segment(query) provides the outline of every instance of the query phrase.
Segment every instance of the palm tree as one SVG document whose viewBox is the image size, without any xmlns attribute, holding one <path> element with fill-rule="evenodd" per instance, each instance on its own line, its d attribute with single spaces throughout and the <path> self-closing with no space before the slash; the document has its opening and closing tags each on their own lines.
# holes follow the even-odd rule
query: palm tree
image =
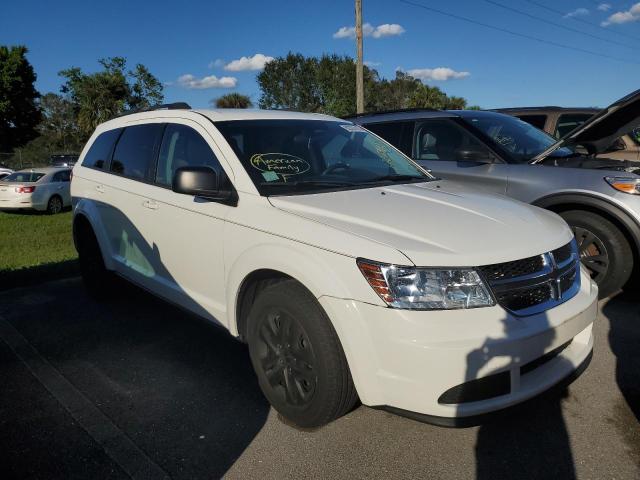
<svg viewBox="0 0 640 480">
<path fill-rule="evenodd" d="M 230 93 L 215 99 L 215 104 L 216 108 L 240 108 L 244 109 L 252 107 L 252 103 L 250 97 L 242 94 L 236 93 Z"/>
</svg>

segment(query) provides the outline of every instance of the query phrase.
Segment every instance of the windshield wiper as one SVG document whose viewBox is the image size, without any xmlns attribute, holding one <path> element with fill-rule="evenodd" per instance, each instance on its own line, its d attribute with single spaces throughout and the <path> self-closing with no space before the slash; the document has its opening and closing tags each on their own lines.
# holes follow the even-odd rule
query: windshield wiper
<svg viewBox="0 0 640 480">
<path fill-rule="evenodd" d="M 418 180 L 427 181 L 432 180 L 428 177 L 424 176 L 395 174 L 385 175 L 373 178 L 366 181 L 366 183 L 372 183 L 386 181 L 393 181 L 391 182 L 399 181 Z"/>
<path fill-rule="evenodd" d="M 297 181 L 291 181 L 287 182 L 283 181 L 268 182 L 261 182 L 260 185 L 263 186 L 288 186 L 292 187 L 301 186 L 353 186 L 358 184 L 352 182 L 335 180 L 299 180 Z"/>
</svg>

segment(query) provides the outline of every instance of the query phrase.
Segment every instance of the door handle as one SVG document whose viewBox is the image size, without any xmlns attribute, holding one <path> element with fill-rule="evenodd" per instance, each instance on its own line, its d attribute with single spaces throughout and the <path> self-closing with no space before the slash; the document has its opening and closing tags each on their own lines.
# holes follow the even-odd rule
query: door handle
<svg viewBox="0 0 640 480">
<path fill-rule="evenodd" d="M 103 185 L 97 185 L 95 188 L 97 192 L 101 193 L 105 193 L 105 189 Z"/>
<path fill-rule="evenodd" d="M 157 210 L 159 207 L 158 203 L 154 201 L 148 200 L 147 200 L 142 203 L 143 207 L 153 210 Z"/>
</svg>

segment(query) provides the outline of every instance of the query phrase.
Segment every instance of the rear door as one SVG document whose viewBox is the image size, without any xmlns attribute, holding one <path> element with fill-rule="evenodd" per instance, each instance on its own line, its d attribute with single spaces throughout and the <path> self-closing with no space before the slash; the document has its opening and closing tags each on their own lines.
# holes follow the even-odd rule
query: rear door
<svg viewBox="0 0 640 480">
<path fill-rule="evenodd" d="M 54 174 L 52 178 L 52 185 L 53 193 L 57 193 L 62 199 L 64 207 L 71 205 L 70 184 L 70 170 L 62 170 Z"/>
<path fill-rule="evenodd" d="M 101 188 L 98 195 L 106 200 L 103 204 L 102 213 L 102 223 L 105 227 L 115 269 L 124 276 L 145 287 L 155 291 L 157 284 L 162 281 L 161 258 L 154 237 L 154 218 L 152 211 L 147 208 L 153 190 L 157 188 L 150 183 L 151 173 L 154 167 L 164 124 L 160 122 L 152 123 L 132 124 L 124 128 L 115 146 L 112 158 L 107 167 L 109 175 L 104 176 L 104 183 L 97 186 Z"/>
<path fill-rule="evenodd" d="M 413 143 L 413 158 L 421 165 L 432 171 L 434 175 L 447 179 L 469 184 L 495 193 L 506 194 L 508 178 L 508 164 L 502 162 L 491 150 L 458 124 L 449 119 L 427 119 L 416 122 Z"/>
</svg>

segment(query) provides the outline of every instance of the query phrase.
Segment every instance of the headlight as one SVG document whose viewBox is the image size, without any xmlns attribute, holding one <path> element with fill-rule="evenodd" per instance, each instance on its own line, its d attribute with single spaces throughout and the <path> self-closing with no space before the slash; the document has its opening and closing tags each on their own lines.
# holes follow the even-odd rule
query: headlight
<svg viewBox="0 0 640 480">
<path fill-rule="evenodd" d="M 357 263 L 359 268 L 370 285 L 379 296 L 390 306 L 396 308 L 426 310 L 458 309 L 493 306 L 495 302 L 489 290 L 475 270 L 465 269 L 443 269 L 410 267 L 382 264 L 358 258 Z"/>
<path fill-rule="evenodd" d="M 640 179 L 635 178 L 623 177 L 605 177 L 605 181 L 614 188 L 619 191 L 630 194 L 636 195 L 640 195 Z"/>
</svg>

